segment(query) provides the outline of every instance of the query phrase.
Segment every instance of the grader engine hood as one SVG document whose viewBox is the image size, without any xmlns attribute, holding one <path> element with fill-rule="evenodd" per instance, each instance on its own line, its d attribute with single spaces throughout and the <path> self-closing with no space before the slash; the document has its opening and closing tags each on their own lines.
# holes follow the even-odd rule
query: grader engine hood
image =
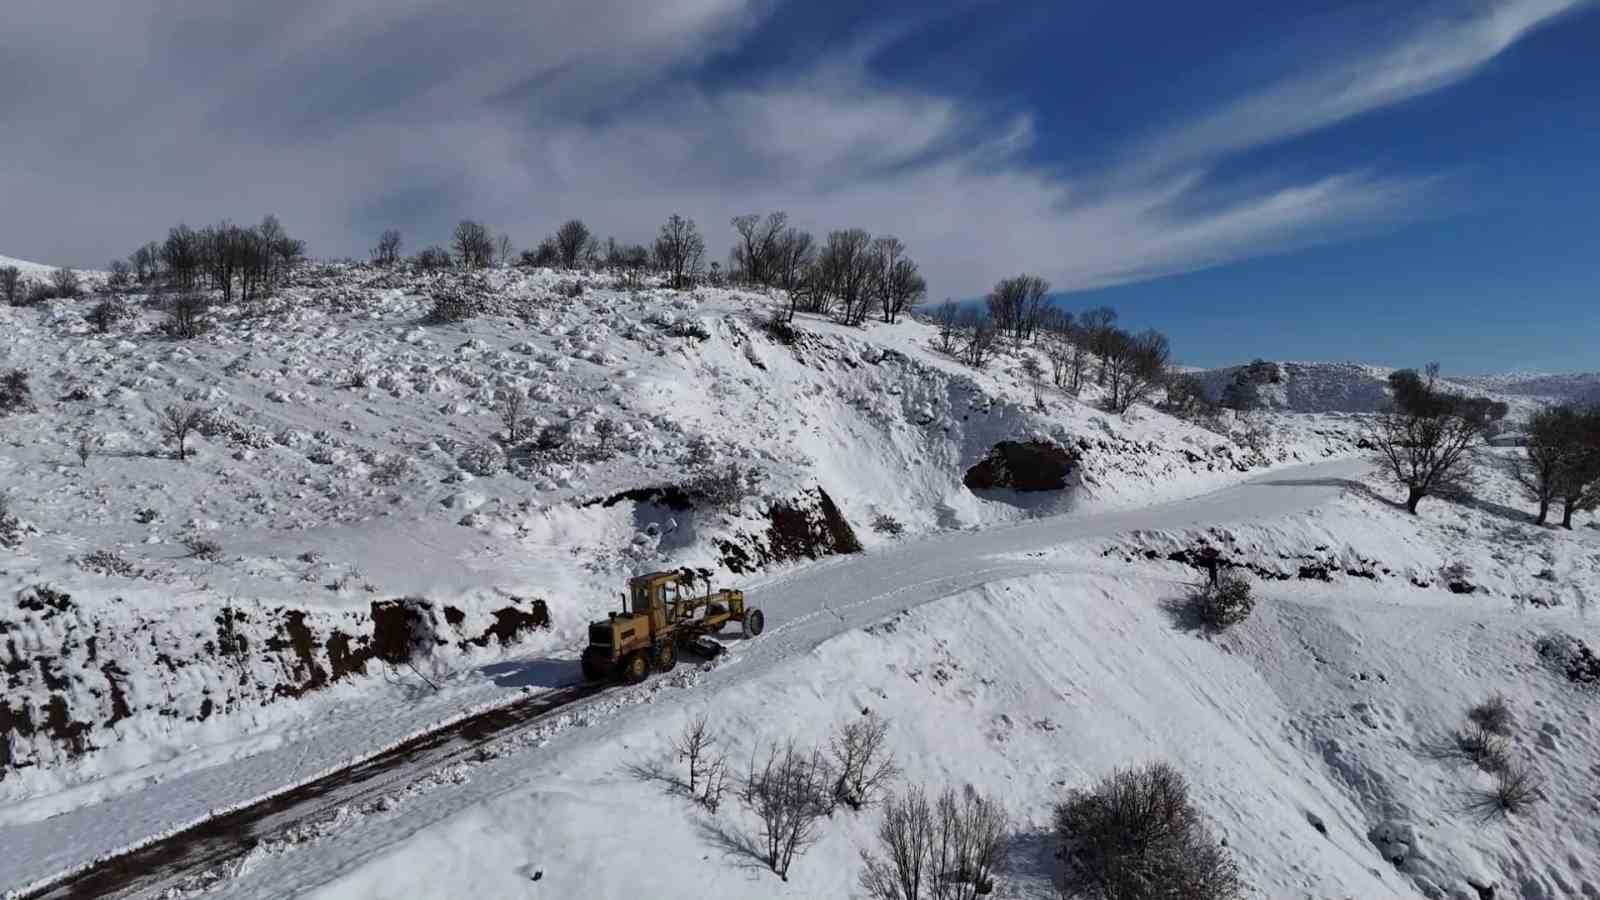
<svg viewBox="0 0 1600 900">
<path fill-rule="evenodd" d="M 591 623 L 589 630 L 589 641 L 591 646 L 610 648 L 622 647 L 633 641 L 647 629 L 648 624 L 645 615 L 615 615 L 608 619 Z"/>
</svg>

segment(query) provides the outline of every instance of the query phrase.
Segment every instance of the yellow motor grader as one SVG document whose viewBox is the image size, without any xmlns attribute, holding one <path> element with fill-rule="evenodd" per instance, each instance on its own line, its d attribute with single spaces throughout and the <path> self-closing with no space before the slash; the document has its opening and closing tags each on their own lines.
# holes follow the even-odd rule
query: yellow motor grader
<svg viewBox="0 0 1600 900">
<path fill-rule="evenodd" d="M 729 589 L 711 590 L 708 574 L 697 575 L 692 569 L 675 572 L 658 572 L 632 577 L 620 612 L 611 612 L 606 619 L 589 624 L 589 643 L 581 657 L 582 672 L 590 680 L 617 678 L 628 684 L 641 682 L 652 672 L 667 672 L 676 665 L 680 648 L 713 656 L 721 647 L 707 638 L 722 631 L 731 622 L 739 622 L 746 637 L 758 636 L 765 626 L 762 611 L 746 606 L 743 590 Z M 693 585 L 697 579 L 705 582 L 705 592 L 697 595 Z"/>
</svg>

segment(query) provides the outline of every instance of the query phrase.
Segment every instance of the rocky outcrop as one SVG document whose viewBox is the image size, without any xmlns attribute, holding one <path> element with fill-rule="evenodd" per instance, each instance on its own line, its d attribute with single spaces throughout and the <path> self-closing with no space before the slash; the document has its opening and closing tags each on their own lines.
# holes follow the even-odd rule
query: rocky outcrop
<svg viewBox="0 0 1600 900">
<path fill-rule="evenodd" d="M 1063 490 L 1069 486 L 1068 477 L 1080 462 L 1073 451 L 1053 443 L 1042 441 L 1003 441 L 996 445 L 986 457 L 966 472 L 962 483 L 971 490 L 1009 489 L 1022 492 Z"/>
<path fill-rule="evenodd" d="M 771 501 L 765 513 L 767 527 L 763 533 L 738 532 L 732 537 L 715 542 L 725 567 L 734 574 L 743 574 L 777 563 L 819 559 L 831 555 L 859 552 L 862 548 L 850 525 L 826 491 L 818 487 L 801 493 L 798 497 Z"/>
</svg>

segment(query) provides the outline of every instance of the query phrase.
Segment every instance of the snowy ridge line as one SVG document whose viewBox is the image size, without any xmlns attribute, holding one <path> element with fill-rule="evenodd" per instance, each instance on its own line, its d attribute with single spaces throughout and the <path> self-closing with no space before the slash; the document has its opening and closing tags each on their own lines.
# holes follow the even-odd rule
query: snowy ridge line
<svg viewBox="0 0 1600 900">
<path fill-rule="evenodd" d="M 73 867 L 39 879 L 19 888 L 12 888 L 0 895 L 0 900 L 29 900 L 97 868 L 148 848 L 163 841 L 196 829 L 225 816 L 265 803 L 391 753 L 401 748 L 449 729 L 466 721 L 556 693 L 585 687 L 580 684 L 554 688 L 533 697 L 520 696 L 504 701 L 491 701 L 466 708 L 366 753 L 359 754 L 273 789 L 234 803 L 212 809 L 206 814 L 157 832 Z M 534 725 L 544 718 L 610 689 L 600 688 L 555 705 L 537 716 L 512 726 L 520 730 Z M 431 768 L 436 768 L 475 746 L 467 746 L 431 764 Z M 496 740 L 504 739 L 512 735 L 501 735 Z"/>
</svg>

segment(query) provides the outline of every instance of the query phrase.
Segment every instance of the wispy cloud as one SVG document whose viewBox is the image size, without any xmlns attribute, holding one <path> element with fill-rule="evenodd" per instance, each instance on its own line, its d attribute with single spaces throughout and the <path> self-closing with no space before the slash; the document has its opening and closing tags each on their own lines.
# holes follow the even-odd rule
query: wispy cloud
<svg viewBox="0 0 1600 900">
<path fill-rule="evenodd" d="M 977 295 L 1001 276 L 1026 269 L 1070 290 L 1144 279 L 1327 240 L 1418 214 L 1441 189 L 1437 177 L 1343 170 L 1295 179 L 1271 175 L 1219 187 L 1211 167 L 1229 157 L 1454 83 L 1538 26 L 1576 5 L 1568 0 L 1528 0 L 1472 6 L 1464 16 L 1431 18 L 1388 48 L 1336 57 L 1135 145 L 1123 164 L 1068 177 L 1041 161 L 1031 117 L 880 78 L 872 65 L 883 38 L 842 46 L 798 71 L 768 71 L 734 86 L 708 87 L 695 75 L 701 65 L 740 42 L 773 6 L 758 0 L 508 2 L 474 6 L 470 17 L 442 0 L 291 0 L 275 6 L 221 2 L 179 23 L 159 15 L 166 5 L 132 0 L 99 20 L 83 0 L 39 5 L 33 25 L 0 34 L 0 61 L 10 58 L 36 89 L 0 99 L 20 138 L 0 163 L 0 186 L 12 207 L 38 211 L 31 218 L 0 217 L 0 251 L 88 265 L 124 252 L 180 219 L 249 218 L 273 210 L 324 253 L 360 253 L 377 229 L 399 225 L 415 243 L 471 215 L 530 244 L 565 216 L 583 216 L 602 233 L 644 240 L 671 211 L 697 217 L 717 247 L 728 239 L 727 219 L 742 212 L 781 208 L 815 231 L 854 225 L 897 234 L 911 247 L 939 295 Z"/>
</svg>

